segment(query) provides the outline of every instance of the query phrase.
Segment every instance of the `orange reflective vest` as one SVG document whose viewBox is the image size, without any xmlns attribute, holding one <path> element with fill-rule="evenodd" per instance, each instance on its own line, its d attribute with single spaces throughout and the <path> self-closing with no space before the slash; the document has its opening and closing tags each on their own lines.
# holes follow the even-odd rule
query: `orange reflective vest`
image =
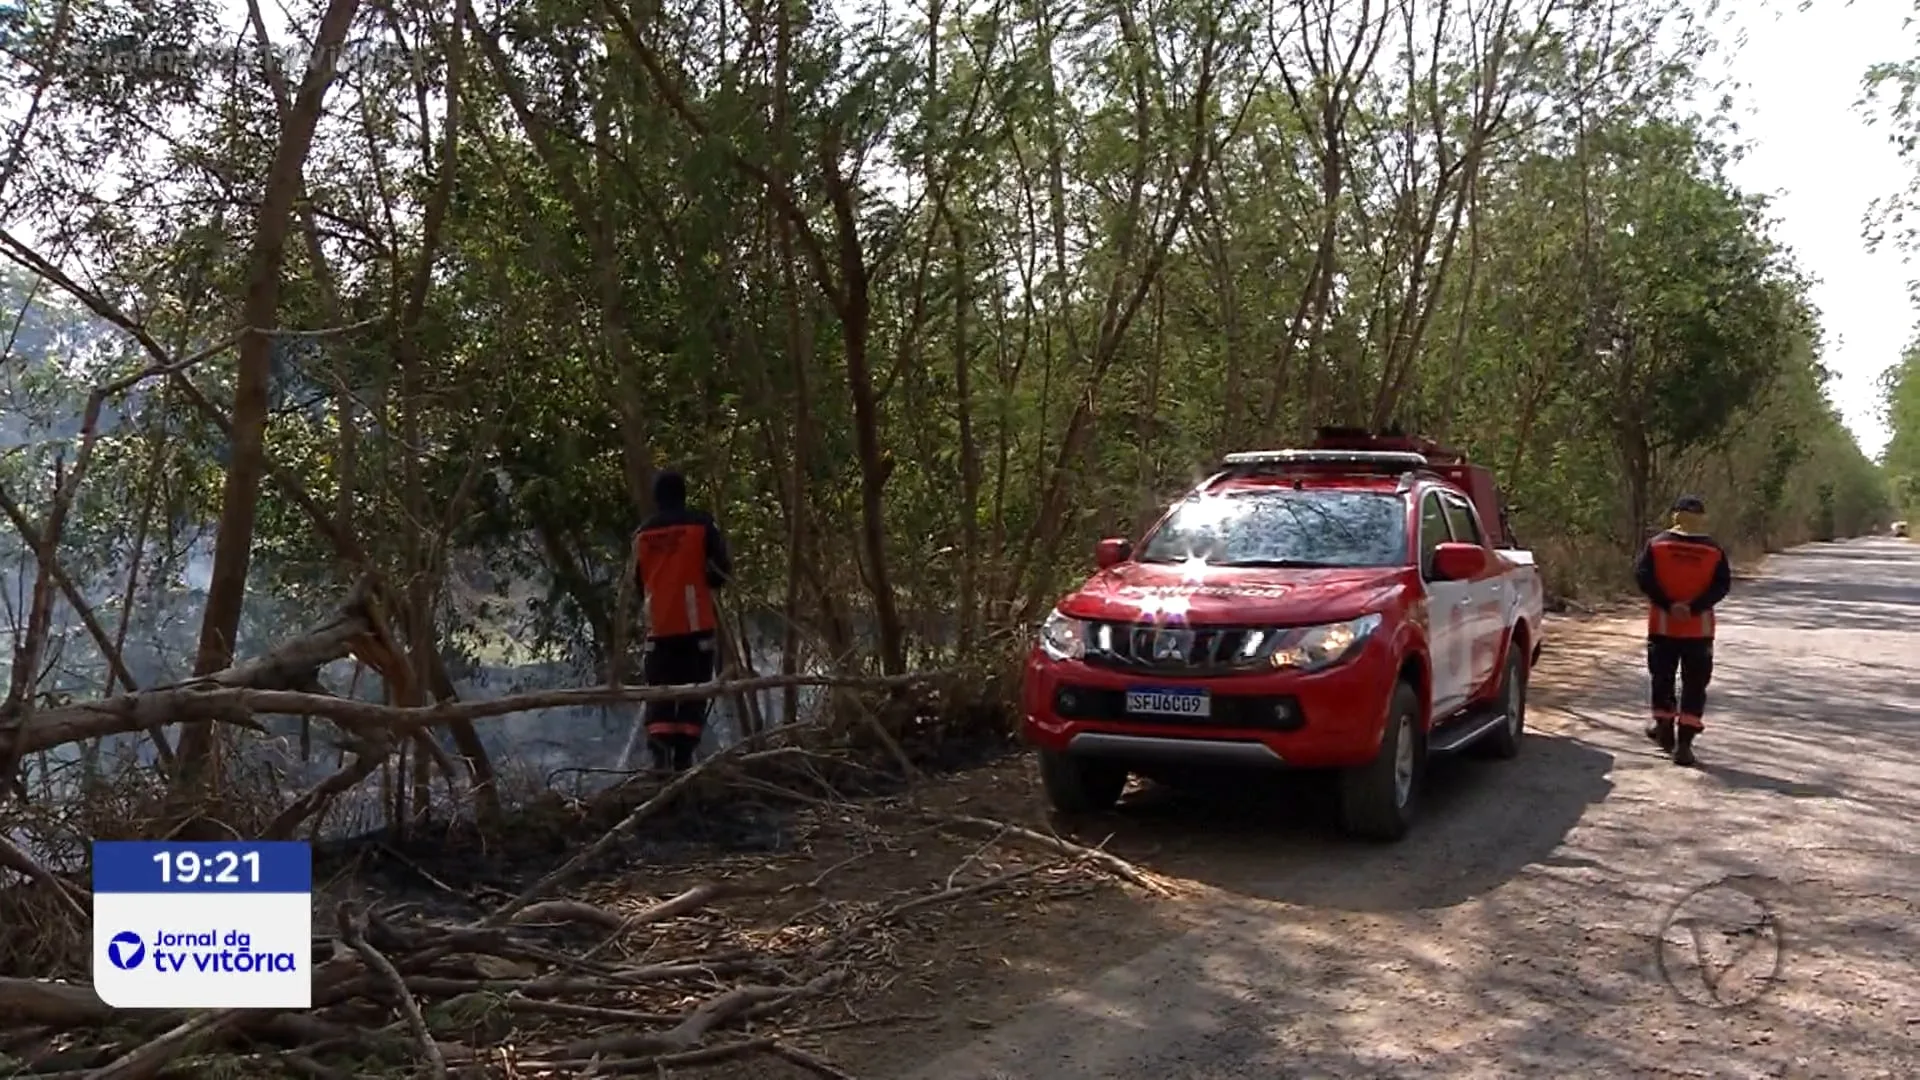
<svg viewBox="0 0 1920 1080">
<path fill-rule="evenodd" d="M 650 639 L 713 632 L 717 624 L 713 589 L 724 582 L 727 557 L 714 525 L 705 515 L 684 512 L 660 514 L 634 533 L 634 553 L 636 577 L 647 606 Z"/>
<path fill-rule="evenodd" d="M 1714 608 L 1730 590 L 1730 566 L 1724 550 L 1710 537 L 1668 530 L 1655 536 L 1642 552 L 1636 566 L 1636 581 L 1649 603 L 1647 629 L 1648 635 L 1695 639 L 1713 639 L 1715 632 Z M 1671 612 L 1673 605 L 1686 603 L 1690 613 L 1682 617 Z"/>
</svg>

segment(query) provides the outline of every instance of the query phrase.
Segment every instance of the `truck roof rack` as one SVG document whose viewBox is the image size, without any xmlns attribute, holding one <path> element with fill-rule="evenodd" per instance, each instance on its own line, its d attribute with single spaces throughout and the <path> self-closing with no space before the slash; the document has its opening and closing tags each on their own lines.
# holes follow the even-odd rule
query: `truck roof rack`
<svg viewBox="0 0 1920 1080">
<path fill-rule="evenodd" d="M 1428 438 L 1409 435 L 1393 429 L 1376 433 L 1363 428 L 1334 426 L 1324 426 L 1317 429 L 1312 448 L 1322 450 L 1366 450 L 1411 452 L 1421 454 L 1432 465 L 1458 465 L 1467 463 L 1467 457 L 1458 449 L 1442 446 Z"/>
<path fill-rule="evenodd" d="M 1338 466 L 1359 472 L 1398 473 L 1428 468 L 1428 460 L 1423 454 L 1408 451 L 1354 450 L 1342 449 L 1284 449 L 1228 453 L 1221 461 L 1227 477 L 1248 476 L 1313 466 Z"/>
</svg>

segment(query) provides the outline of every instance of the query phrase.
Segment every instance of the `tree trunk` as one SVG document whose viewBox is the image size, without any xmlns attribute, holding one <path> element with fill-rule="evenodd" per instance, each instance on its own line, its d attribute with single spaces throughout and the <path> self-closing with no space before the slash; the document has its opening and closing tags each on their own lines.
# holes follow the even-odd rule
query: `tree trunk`
<svg viewBox="0 0 1920 1080">
<path fill-rule="evenodd" d="M 200 676 L 222 669 L 231 662 L 244 602 L 259 493 L 266 466 L 264 442 L 273 341 L 265 332 L 277 323 L 282 267 L 293 205 L 302 187 L 302 172 L 333 74 L 332 61 L 339 53 L 359 9 L 359 0 L 330 0 L 319 23 L 311 55 L 319 59 L 308 72 L 283 126 L 270 164 L 255 230 L 243 311 L 247 332 L 239 348 L 229 464 L 223 489 L 211 576 L 193 671 Z M 191 722 L 183 733 L 178 754 L 182 780 L 190 786 L 212 779 L 208 772 L 213 743 L 211 722 Z"/>
<path fill-rule="evenodd" d="M 830 135 L 822 149 L 822 164 L 835 219 L 841 289 L 837 313 L 842 324 L 848 387 L 851 398 L 861 482 L 862 533 L 883 673 L 900 674 L 906 670 L 905 638 L 887 557 L 883 490 L 892 469 L 891 460 L 883 457 L 878 427 L 879 420 L 870 362 L 871 302 L 869 272 L 857 230 L 852 190 L 840 168 L 837 140 Z"/>
<path fill-rule="evenodd" d="M 957 218 L 949 214 L 953 251 L 956 420 L 958 425 L 961 483 L 960 509 L 962 544 L 956 636 L 956 649 L 963 658 L 971 650 L 978 589 L 980 460 L 972 420 L 970 341 L 968 335 L 969 298 L 965 238 Z"/>
</svg>

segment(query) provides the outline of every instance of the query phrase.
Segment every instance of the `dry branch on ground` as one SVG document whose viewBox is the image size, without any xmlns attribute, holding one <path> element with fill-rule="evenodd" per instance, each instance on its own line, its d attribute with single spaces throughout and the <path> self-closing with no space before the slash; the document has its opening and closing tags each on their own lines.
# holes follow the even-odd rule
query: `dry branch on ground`
<svg viewBox="0 0 1920 1080">
<path fill-rule="evenodd" d="M 821 1031 L 903 1018 L 845 1018 L 847 997 L 893 979 L 894 936 L 954 905 L 1015 893 L 1082 888 L 1087 874 L 1131 878 L 1096 851 L 984 817 L 956 817 L 932 827 L 987 831 L 988 837 L 962 840 L 964 859 L 929 869 L 930 885 L 907 893 L 827 898 L 820 885 L 843 862 L 780 887 L 758 876 L 767 866 L 712 870 L 714 877 L 645 895 L 601 881 L 556 896 L 560 885 L 584 876 L 581 866 L 460 917 L 418 902 L 386 903 L 365 894 L 332 901 L 316 951 L 314 1010 L 304 1013 L 116 1014 L 80 985 L 0 977 L 0 1057 L 23 1076 L 151 1077 L 215 1054 L 241 1058 L 260 1075 L 353 1076 L 405 1071 L 424 1076 L 656 1075 L 661 1071 L 769 1055 L 819 1077 L 846 1077 L 848 1072 L 803 1043 Z M 741 789 L 734 781 L 758 765 L 755 792 L 777 788 L 770 765 L 791 766 L 791 755 L 763 751 L 705 762 L 686 783 L 664 786 L 639 804 L 655 805 L 668 787 L 683 793 L 705 780 L 709 796 Z M 795 800 L 815 815 L 816 828 L 889 846 L 883 805 L 807 797 Z M 743 906 L 762 901 L 802 902 L 795 890 L 823 897 L 769 930 L 747 926 Z M 1021 862 L 1019 851 L 1048 847 L 1046 861 Z M 607 835 L 617 837 L 636 815 L 629 813 Z M 612 840 L 584 846 L 606 851 Z"/>
<path fill-rule="evenodd" d="M 638 904 L 607 904 L 579 894 L 577 887 L 641 831 L 693 793 L 716 786 L 797 806 L 830 807 L 863 830 L 870 806 L 855 809 L 814 766 L 821 761 L 868 772 L 849 755 L 808 748 L 836 729 L 797 722 L 760 731 L 697 767 L 650 789 L 633 776 L 602 798 L 630 806 L 595 840 L 565 845 L 573 856 L 461 917 L 378 903 L 351 886 L 316 923 L 332 929 L 315 953 L 314 1010 L 147 1014 L 134 1019 L 104 1006 L 87 986 L 21 977 L 0 978 L 0 1064 L 18 1076 L 69 1076 L 139 1080 L 186 1069 L 204 1055 L 240 1056 L 248 1069 L 329 1077 L 405 1068 L 436 1076 L 507 1072 L 517 1076 L 644 1073 L 764 1053 L 819 1076 L 846 1076 L 835 1064 L 796 1044 L 805 1010 L 860 985 L 892 952 L 873 943 L 910 918 L 959 902 L 1098 868 L 1143 881 L 1103 853 L 1043 837 L 1056 861 L 989 873 L 972 863 L 1000 838 L 1031 840 L 1039 835 L 1007 825 L 948 874 L 945 885 L 910 896 L 814 905 L 739 949 L 717 949 L 709 928 L 725 905 L 820 888 L 837 866 L 780 889 L 741 874 L 694 883 Z M 93 701 L 0 717 L 0 756 L 10 760 L 85 739 L 208 720 L 259 730 L 260 715 L 297 715 L 330 719 L 351 762 L 279 810 L 266 833 L 286 837 L 430 728 L 544 708 L 714 696 L 802 686 L 893 694 L 941 680 L 941 674 L 775 676 L 680 687 L 605 686 L 535 692 L 486 701 L 386 704 L 328 694 L 318 676 L 326 664 L 352 657 L 389 681 L 405 676 L 403 650 L 390 633 L 378 580 L 367 576 L 326 624 L 263 655 L 206 676 Z M 54 952 L 79 950 L 90 896 L 71 872 L 54 872 L 17 845 L 0 846 L 0 866 L 23 879 L 10 903 L 30 891 L 69 934 Z M 828 715 L 861 719 L 846 734 L 879 733 L 881 759 L 915 775 L 911 760 L 875 711 L 849 693 Z M 526 1036 L 494 1051 L 502 1018 Z M 449 894 L 453 889 L 417 866 L 419 875 Z M 491 766 L 472 770 L 476 795 Z"/>
</svg>

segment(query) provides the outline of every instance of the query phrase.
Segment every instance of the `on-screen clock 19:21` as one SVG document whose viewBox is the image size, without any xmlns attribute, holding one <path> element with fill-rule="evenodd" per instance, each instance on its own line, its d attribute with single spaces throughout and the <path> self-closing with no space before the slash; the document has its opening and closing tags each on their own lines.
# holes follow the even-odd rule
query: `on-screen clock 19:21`
<svg viewBox="0 0 1920 1080">
<path fill-rule="evenodd" d="M 231 850 L 221 851 L 205 859 L 192 850 L 156 851 L 151 860 L 160 865 L 161 884 L 193 884 L 197 882 L 208 884 L 257 885 L 262 877 L 259 851 L 236 852 Z"/>
</svg>

